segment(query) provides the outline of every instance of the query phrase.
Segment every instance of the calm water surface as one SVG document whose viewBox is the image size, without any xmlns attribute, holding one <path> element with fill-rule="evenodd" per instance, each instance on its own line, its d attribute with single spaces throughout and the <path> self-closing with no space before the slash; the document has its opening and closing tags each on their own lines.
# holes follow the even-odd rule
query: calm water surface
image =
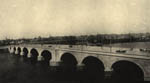
<svg viewBox="0 0 150 83">
<path fill-rule="evenodd" d="M 0 53 L 0 83 L 100 83 L 96 81 L 93 82 L 93 80 L 89 80 L 86 77 L 85 73 L 81 72 L 69 72 L 69 73 L 58 71 L 52 71 L 51 68 L 52 67 L 46 66 L 39 62 L 35 65 L 30 63 L 28 60 L 26 61 L 23 60 L 23 57 L 19 57 L 16 55 L 11 54 L 7 53 Z"/>
<path fill-rule="evenodd" d="M 134 42 L 132 43 L 123 43 L 111 44 L 112 47 L 119 47 L 132 48 L 149 48 L 150 50 L 150 42 Z M 108 46 L 110 45 L 105 45 Z"/>
</svg>

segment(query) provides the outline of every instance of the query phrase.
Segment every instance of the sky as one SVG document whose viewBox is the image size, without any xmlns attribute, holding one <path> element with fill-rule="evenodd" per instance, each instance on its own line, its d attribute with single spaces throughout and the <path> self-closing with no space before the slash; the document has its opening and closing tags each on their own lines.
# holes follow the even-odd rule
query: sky
<svg viewBox="0 0 150 83">
<path fill-rule="evenodd" d="M 135 33 L 143 33 L 150 32 L 150 0 L 0 0 L 0 39 L 11 38 L 11 39 L 24 38 L 31 38 L 40 36 L 44 37 L 53 36 L 74 35 L 79 35 L 100 34 L 110 34 Z"/>
</svg>

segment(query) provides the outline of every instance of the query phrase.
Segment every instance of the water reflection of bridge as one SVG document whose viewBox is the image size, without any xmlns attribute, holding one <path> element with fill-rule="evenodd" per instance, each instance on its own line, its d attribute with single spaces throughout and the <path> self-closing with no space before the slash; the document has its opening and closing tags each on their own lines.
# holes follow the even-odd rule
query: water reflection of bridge
<svg viewBox="0 0 150 83">
<path fill-rule="evenodd" d="M 33 63 L 37 61 L 43 61 L 47 62 L 45 64 L 53 65 L 60 64 L 64 66 L 64 71 L 72 71 L 78 66 L 84 66 L 84 69 L 88 72 L 90 72 L 89 75 L 97 75 L 100 77 L 105 77 L 103 76 L 107 74 L 104 72 L 111 72 L 111 74 L 110 76 L 115 79 L 119 79 L 118 78 L 123 80 L 150 80 L 150 60 L 149 53 L 145 52 L 141 52 L 140 49 L 122 48 L 99 47 L 89 46 L 82 46 L 76 45 L 72 46 L 66 45 L 12 45 L 8 47 L 10 52 L 10 53 L 14 53 L 18 55 L 22 55 L 24 57 L 31 58 L 31 60 Z"/>
</svg>

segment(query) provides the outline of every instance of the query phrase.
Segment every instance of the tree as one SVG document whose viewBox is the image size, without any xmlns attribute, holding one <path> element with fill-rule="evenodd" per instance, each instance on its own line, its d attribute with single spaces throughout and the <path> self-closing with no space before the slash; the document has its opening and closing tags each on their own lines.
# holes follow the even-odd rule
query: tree
<svg viewBox="0 0 150 83">
<path fill-rule="evenodd" d="M 77 38 L 74 36 L 66 36 L 65 39 L 66 42 L 71 45 L 75 45 L 77 42 Z"/>
</svg>

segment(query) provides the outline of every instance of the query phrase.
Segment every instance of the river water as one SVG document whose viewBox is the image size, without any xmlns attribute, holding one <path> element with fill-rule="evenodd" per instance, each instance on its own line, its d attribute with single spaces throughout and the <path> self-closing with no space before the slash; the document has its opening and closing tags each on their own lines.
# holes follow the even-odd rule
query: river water
<svg viewBox="0 0 150 83">
<path fill-rule="evenodd" d="M 84 73 L 80 71 L 72 72 L 68 73 L 59 71 L 52 71 L 52 69 L 51 67 L 42 65 L 43 64 L 39 62 L 35 65 L 30 63 L 28 60 L 26 61 L 23 60 L 23 57 L 19 57 L 19 56 L 7 53 L 0 53 L 0 83 L 100 83 L 97 81 L 89 80 L 86 77 L 85 73 Z"/>
<path fill-rule="evenodd" d="M 150 42 L 133 42 L 129 43 L 120 43 L 114 44 L 104 45 L 107 46 L 117 47 L 130 48 L 146 48 L 150 49 Z"/>
</svg>

